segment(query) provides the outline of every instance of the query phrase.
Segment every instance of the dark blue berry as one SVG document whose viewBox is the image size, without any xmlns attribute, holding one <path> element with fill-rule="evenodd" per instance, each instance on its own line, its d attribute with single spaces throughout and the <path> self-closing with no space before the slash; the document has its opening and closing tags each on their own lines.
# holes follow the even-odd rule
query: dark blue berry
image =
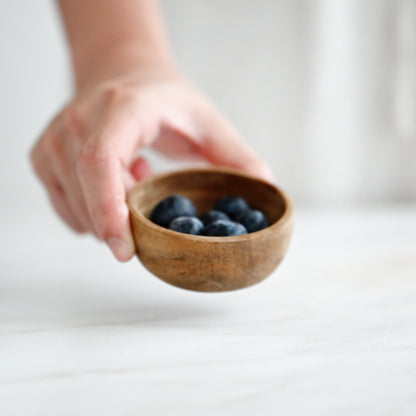
<svg viewBox="0 0 416 416">
<path fill-rule="evenodd" d="M 234 220 L 245 211 L 249 209 L 249 205 L 244 198 L 236 196 L 227 196 L 220 199 L 216 205 L 216 209 L 225 213 L 233 220 Z"/>
<path fill-rule="evenodd" d="M 257 210 L 250 210 L 252 209 L 246 211 L 239 216 L 238 217 L 238 221 L 246 228 L 248 233 L 256 232 L 265 228 L 269 226 L 269 224 L 265 216 L 261 211 Z"/>
<path fill-rule="evenodd" d="M 247 232 L 245 228 L 242 224 L 228 220 L 222 220 L 220 219 L 208 225 L 203 231 L 204 235 L 209 236 L 235 236 L 247 234 Z"/>
<path fill-rule="evenodd" d="M 203 214 L 200 218 L 205 227 L 212 223 L 213 222 L 220 219 L 225 220 L 229 220 L 229 217 L 223 212 L 216 210 L 212 210 Z"/>
<path fill-rule="evenodd" d="M 197 210 L 195 206 L 188 198 L 178 195 L 173 195 L 166 198 L 157 204 L 153 210 L 151 214 L 150 219 L 155 223 L 163 227 L 167 228 L 173 219 L 180 216 L 196 216 Z"/>
<path fill-rule="evenodd" d="M 202 231 L 204 227 L 203 223 L 198 218 L 194 217 L 184 216 L 173 219 L 169 226 L 171 230 L 186 234 L 199 235 Z"/>
</svg>

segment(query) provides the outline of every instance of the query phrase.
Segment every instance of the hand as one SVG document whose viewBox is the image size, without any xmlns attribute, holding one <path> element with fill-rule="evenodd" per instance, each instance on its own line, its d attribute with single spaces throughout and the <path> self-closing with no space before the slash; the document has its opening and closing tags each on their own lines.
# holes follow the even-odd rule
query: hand
<svg viewBox="0 0 416 416">
<path fill-rule="evenodd" d="M 65 223 L 78 233 L 91 232 L 107 243 L 118 260 L 127 261 L 134 255 L 135 249 L 130 225 L 128 208 L 125 201 L 127 192 L 136 182 L 151 174 L 151 168 L 139 154 L 140 149 L 150 146 L 172 158 L 203 159 L 215 165 L 233 167 L 271 180 L 271 173 L 266 164 L 251 150 L 234 129 L 213 107 L 207 100 L 179 75 L 172 73 L 168 75 L 153 77 L 134 74 L 100 82 L 79 92 L 72 102 L 65 107 L 51 123 L 31 152 L 31 160 L 37 174 L 45 186 L 54 207 Z"/>
</svg>

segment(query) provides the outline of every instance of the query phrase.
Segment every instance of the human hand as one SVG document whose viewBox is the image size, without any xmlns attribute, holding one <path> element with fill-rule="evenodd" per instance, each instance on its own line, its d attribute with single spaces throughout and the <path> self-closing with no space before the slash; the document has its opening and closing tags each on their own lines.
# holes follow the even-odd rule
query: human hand
<svg viewBox="0 0 416 416">
<path fill-rule="evenodd" d="M 78 92 L 74 99 L 56 116 L 32 150 L 31 159 L 35 171 L 45 186 L 55 209 L 68 226 L 79 233 L 90 232 L 107 243 L 118 261 L 128 261 L 134 254 L 135 248 L 129 221 L 129 212 L 126 203 L 126 194 L 135 182 L 151 174 L 151 169 L 147 161 L 140 156 L 140 150 L 149 146 L 171 158 L 192 159 L 202 159 L 216 165 L 236 168 L 270 180 L 272 176 L 269 168 L 241 138 L 235 130 L 202 95 L 180 76 L 173 71 L 167 74 L 152 76 L 136 73 L 120 76 L 91 85 Z"/>
</svg>

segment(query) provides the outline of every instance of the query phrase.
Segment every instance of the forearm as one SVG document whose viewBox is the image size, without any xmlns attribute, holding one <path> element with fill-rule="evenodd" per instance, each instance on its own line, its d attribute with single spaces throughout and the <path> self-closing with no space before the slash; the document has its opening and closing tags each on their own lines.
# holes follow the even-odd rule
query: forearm
<svg viewBox="0 0 416 416">
<path fill-rule="evenodd" d="M 156 0 L 57 0 L 64 22 L 71 53 L 77 88 L 82 88 L 136 67 L 155 68 L 162 70 L 173 66 Z"/>
</svg>

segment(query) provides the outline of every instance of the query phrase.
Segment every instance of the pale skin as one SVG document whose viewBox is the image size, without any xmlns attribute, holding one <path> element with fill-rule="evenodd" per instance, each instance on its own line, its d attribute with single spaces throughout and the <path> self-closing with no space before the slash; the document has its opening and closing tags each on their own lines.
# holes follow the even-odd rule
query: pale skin
<svg viewBox="0 0 416 416">
<path fill-rule="evenodd" d="M 67 225 L 79 233 L 91 233 L 107 243 L 116 258 L 121 261 L 128 261 L 135 252 L 125 195 L 136 182 L 152 174 L 149 164 L 140 155 L 141 148 L 150 147 L 172 158 L 205 160 L 214 165 L 236 168 L 272 181 L 271 172 L 267 165 L 243 140 L 232 125 L 214 108 L 212 104 L 179 73 L 170 54 L 156 1 L 150 0 L 57 0 L 64 23 L 71 53 L 76 86 L 73 99 L 62 109 L 46 129 L 31 152 L 31 160 L 36 173 L 46 188 L 54 208 Z"/>
</svg>

